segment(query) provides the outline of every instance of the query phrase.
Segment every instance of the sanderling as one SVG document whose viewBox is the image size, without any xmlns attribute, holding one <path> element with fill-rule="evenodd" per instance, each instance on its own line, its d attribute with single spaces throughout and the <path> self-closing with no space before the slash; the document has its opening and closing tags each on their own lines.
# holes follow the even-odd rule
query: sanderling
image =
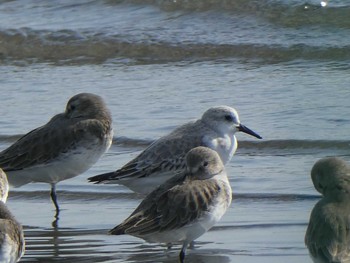
<svg viewBox="0 0 350 263">
<path fill-rule="evenodd" d="M 225 165 L 233 156 L 237 148 L 236 132 L 240 131 L 261 139 L 259 135 L 240 123 L 239 116 L 235 109 L 227 106 L 219 106 L 208 109 L 199 120 L 190 122 L 179 127 L 169 134 L 159 139 L 153 143 L 135 158 L 116 171 L 94 176 L 89 178 L 89 182 L 102 183 L 112 183 L 121 184 L 136 192 L 140 193 L 147 194 L 178 172 L 182 172 L 185 168 L 185 156 L 188 151 L 198 146 L 203 146 L 208 147 L 216 151 Z"/>
<path fill-rule="evenodd" d="M 188 244 L 202 235 L 207 231 L 223 216 L 230 204 L 232 199 L 232 191 L 222 161 L 217 153 L 209 148 L 200 146 L 190 150 L 186 156 L 186 169 L 181 173 L 171 178 L 148 195 L 128 218 L 109 232 L 114 235 L 127 234 L 141 238 L 149 242 L 153 242 L 170 244 L 179 243 L 183 244 L 179 257 L 181 262 L 183 262 Z"/>
<path fill-rule="evenodd" d="M 68 101 L 65 112 L 54 116 L 48 123 L 38 128 L 33 130 L 22 137 L 11 146 L 0 153 L 0 166 L 7 174 L 10 185 L 18 187 L 31 182 L 42 182 L 51 184 L 51 198 L 56 208 L 56 217 L 58 217 L 59 211 L 56 195 L 55 187 L 58 182 L 71 178 L 80 174 L 89 169 L 92 165 L 96 163 L 103 153 L 107 151 L 111 145 L 113 135 L 111 115 L 101 97 L 94 94 L 86 93 L 82 93 L 74 96 Z"/>
<path fill-rule="evenodd" d="M 309 250 L 311 257 L 315 263 L 346 262 L 350 262 L 350 235 L 349 231 L 350 227 L 350 166 L 344 160 L 334 157 L 329 158 L 324 158 L 316 162 L 312 169 L 311 174 L 312 180 L 315 187 L 323 196 L 321 200 L 315 205 L 312 211 L 305 237 L 305 243 Z"/>
<path fill-rule="evenodd" d="M 5 263 L 11 263 L 18 262 L 23 255 L 25 250 L 25 243 L 23 231 L 22 227 L 16 220 L 5 204 L 0 200 L 0 237 L 1 235 L 0 242 L 0 262 Z"/>
<path fill-rule="evenodd" d="M 7 176 L 4 171 L 0 168 L 0 201 L 3 201 L 1 202 L 6 203 L 8 195 L 9 188 L 8 179 L 7 181 Z"/>
</svg>

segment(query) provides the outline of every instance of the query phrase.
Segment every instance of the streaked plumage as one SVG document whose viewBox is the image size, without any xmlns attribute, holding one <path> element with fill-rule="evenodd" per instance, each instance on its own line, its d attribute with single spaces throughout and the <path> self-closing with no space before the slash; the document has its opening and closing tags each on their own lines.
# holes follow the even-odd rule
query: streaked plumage
<svg viewBox="0 0 350 263">
<path fill-rule="evenodd" d="M 343 159 L 333 157 L 331 158 L 324 158 L 318 161 L 312 169 L 311 174 L 312 180 L 315 187 L 323 196 L 321 200 L 315 205 L 312 211 L 305 237 L 305 243 L 309 250 L 311 257 L 315 263 L 350 263 L 350 167 Z"/>
<path fill-rule="evenodd" d="M 146 194 L 150 192 L 178 172 L 185 171 L 185 156 L 190 149 L 199 146 L 205 146 L 217 151 L 225 165 L 232 157 L 237 149 L 237 141 L 234 135 L 236 132 L 241 131 L 261 139 L 261 137 L 240 123 L 239 116 L 235 109 L 227 106 L 219 106 L 208 109 L 199 120 L 190 122 L 179 127 L 169 134 L 159 139 L 149 146 L 140 154 L 117 171 L 99 175 L 89 178 L 90 182 L 103 183 L 115 183 L 124 185 L 136 192 Z"/>
<path fill-rule="evenodd" d="M 18 262 L 23 255 L 25 251 L 25 242 L 22 227 L 16 220 L 4 203 L 0 200 L 0 263 L 11 263 Z"/>
<path fill-rule="evenodd" d="M 84 172 L 92 166 L 111 145 L 113 135 L 111 115 L 101 97 L 94 94 L 86 93 L 80 93 L 71 98 L 67 104 L 65 112 L 55 116 L 46 124 L 28 133 L 22 137 L 12 145 L 0 153 L 0 166 L 7 174 L 9 182 L 13 186 L 18 187 L 31 182 L 43 182 L 51 184 L 51 197 L 56 207 L 57 214 L 58 216 L 59 209 L 56 198 L 55 185 L 59 182 L 76 176 Z"/>
<path fill-rule="evenodd" d="M 182 243 L 183 245 L 180 255 L 180 261 L 183 262 L 187 245 L 210 229 L 223 215 L 231 203 L 232 193 L 230 185 L 222 162 L 218 154 L 214 151 L 205 147 L 197 147 L 188 152 L 186 159 L 186 169 L 182 172 L 165 182 L 147 196 L 130 216 L 123 222 L 109 232 L 115 235 L 129 234 L 143 239 L 149 242 L 156 242 L 169 244 L 176 243 Z"/>
<path fill-rule="evenodd" d="M 9 188 L 8 179 L 7 181 L 7 176 L 4 171 L 0 168 L 0 201 L 3 201 L 1 202 L 6 203 L 8 195 Z"/>
</svg>

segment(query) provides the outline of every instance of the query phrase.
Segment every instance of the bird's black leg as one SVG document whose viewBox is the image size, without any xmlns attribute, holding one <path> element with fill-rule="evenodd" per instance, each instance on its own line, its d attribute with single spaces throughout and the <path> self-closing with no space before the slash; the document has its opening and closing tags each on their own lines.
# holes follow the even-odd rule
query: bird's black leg
<svg viewBox="0 0 350 263">
<path fill-rule="evenodd" d="M 58 218 L 60 210 L 58 205 L 56 193 L 56 186 L 57 185 L 53 184 L 51 186 L 51 194 L 50 192 L 51 199 L 55 206 L 56 210 L 56 212 L 55 217 Z"/>
<path fill-rule="evenodd" d="M 184 263 L 185 253 L 182 249 L 179 255 L 179 257 L 180 263 Z"/>
<path fill-rule="evenodd" d="M 189 244 L 185 243 L 183 245 L 180 253 L 179 256 L 180 263 L 184 263 L 185 253 L 188 245 Z"/>
</svg>

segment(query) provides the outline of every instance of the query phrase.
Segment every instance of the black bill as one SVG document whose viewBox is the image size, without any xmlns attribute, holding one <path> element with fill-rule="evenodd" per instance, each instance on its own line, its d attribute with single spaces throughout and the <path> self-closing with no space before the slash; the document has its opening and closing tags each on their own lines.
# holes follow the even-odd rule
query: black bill
<svg viewBox="0 0 350 263">
<path fill-rule="evenodd" d="M 238 128 L 239 131 L 246 133 L 259 139 L 262 139 L 262 137 L 247 127 L 241 124 L 240 125 Z"/>
</svg>

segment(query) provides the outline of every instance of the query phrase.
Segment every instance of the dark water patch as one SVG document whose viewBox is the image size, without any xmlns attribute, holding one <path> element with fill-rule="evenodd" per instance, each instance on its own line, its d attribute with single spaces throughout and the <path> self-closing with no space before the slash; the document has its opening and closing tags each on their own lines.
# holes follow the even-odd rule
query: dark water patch
<svg viewBox="0 0 350 263">
<path fill-rule="evenodd" d="M 239 149 L 255 149 L 259 150 L 272 149 L 278 149 L 282 150 L 287 149 L 322 149 L 345 150 L 350 150 L 350 141 L 344 140 L 304 140 L 287 139 L 283 140 L 272 140 L 250 141 L 239 140 Z M 113 142 L 116 146 L 120 146 L 133 148 L 146 147 L 150 145 L 155 140 L 147 140 L 139 139 L 124 137 L 115 137 Z M 1 136 L 0 139 L 1 142 Z"/>
<path fill-rule="evenodd" d="M 257 228 L 261 229 L 272 228 L 282 228 L 299 226 L 304 227 L 308 225 L 306 222 L 294 222 L 292 223 L 271 223 L 251 224 L 231 225 L 220 226 L 216 226 L 212 227 L 209 231 L 225 231 L 237 229 L 252 229 Z"/>
<path fill-rule="evenodd" d="M 338 6 L 323 7 L 320 5 L 306 3 L 297 6 L 293 8 L 290 8 L 287 6 L 279 10 L 271 10 L 267 16 L 268 20 L 273 22 L 278 25 L 286 26 L 291 27 L 298 27 L 302 26 L 306 27 L 313 26 L 321 26 L 329 28 L 339 28 L 350 29 L 350 21 L 349 17 L 350 7 L 348 6 Z"/>
<path fill-rule="evenodd" d="M 350 150 L 350 141 L 336 140 L 291 140 L 287 139 L 285 140 L 277 140 L 261 141 L 257 142 L 253 141 L 240 141 L 240 148 L 245 148 L 250 149 L 248 148 L 261 149 L 327 149 Z"/>
<path fill-rule="evenodd" d="M 258 154 L 268 154 L 270 153 L 276 155 L 295 155 L 308 153 L 309 154 L 320 151 L 328 151 L 334 153 L 331 155 L 346 156 L 350 156 L 350 141 L 346 140 L 307 140 L 285 139 L 280 140 L 272 140 L 250 141 L 239 141 L 239 152 L 249 151 L 250 153 L 254 152 Z M 144 149 L 155 141 L 153 140 L 131 138 L 123 136 L 113 138 L 113 147 L 123 148 L 123 151 L 115 151 L 107 153 L 109 155 L 118 155 L 127 152 L 127 149 L 136 150 L 140 150 Z M 0 144 L 12 144 L 23 135 L 0 135 Z"/>
<path fill-rule="evenodd" d="M 316 200 L 321 199 L 319 195 L 296 194 L 285 194 L 265 193 L 247 193 L 249 194 L 242 193 L 234 194 L 236 193 L 233 194 L 233 199 L 237 200 L 241 200 L 248 201 L 246 200 L 263 201 L 267 200 L 271 201 L 286 202 L 303 201 L 312 200 Z"/>
<path fill-rule="evenodd" d="M 182 14 L 190 13 L 194 15 L 205 12 L 207 13 L 211 12 L 248 15 L 260 17 L 272 20 L 280 24 L 305 25 L 316 24 L 345 27 L 350 27 L 349 11 L 350 5 L 348 1 L 342 0 L 323 1 L 319 0 L 239 0 L 232 1 L 224 0 L 159 0 L 116 0 L 94 1 L 80 1 L 77 3 L 69 3 L 65 1 L 53 2 L 39 2 L 30 0 L 23 3 L 18 1 L 4 1 L 0 2 L 5 6 L 1 11 L 17 14 L 16 9 L 21 8 L 22 12 L 29 10 L 30 13 L 55 16 L 56 13 L 67 16 L 78 11 L 83 14 L 88 14 L 93 10 L 98 13 L 101 10 L 116 10 L 116 14 L 121 9 L 125 10 L 133 14 L 138 14 L 137 11 L 141 9 L 147 9 L 154 15 L 154 8 L 163 12 L 172 12 Z"/>
<path fill-rule="evenodd" d="M 113 6 L 113 4 L 131 4 L 141 6 L 150 5 L 155 6 L 164 11 L 171 12 L 177 12 L 179 11 L 197 13 L 195 12 L 222 12 L 242 15 L 242 14 L 260 17 L 279 25 L 295 27 L 315 25 L 322 25 L 331 27 L 350 28 L 350 19 L 349 15 L 350 9 L 349 3 L 345 1 L 322 1 L 327 4 L 323 7 L 320 1 L 312 1 L 294 0 L 290 1 L 276 0 L 237 0 L 233 1 L 221 0 L 195 0 L 191 1 L 185 0 L 178 0 L 174 1 L 164 0 L 123 0 L 112 0 L 104 2 Z"/>
<path fill-rule="evenodd" d="M 144 139 L 140 139 L 130 138 L 123 136 L 119 137 L 114 137 L 113 139 L 113 143 L 114 145 L 123 147 L 132 148 L 146 147 L 150 145 L 153 141 Z"/>
<path fill-rule="evenodd" d="M 239 141 L 239 149 L 237 154 L 248 152 L 249 154 L 266 155 L 279 155 L 283 156 L 290 155 L 300 155 L 318 153 L 321 151 L 331 156 L 346 156 L 350 155 L 350 141 L 344 140 L 302 140 L 286 139 L 284 140 L 272 140 L 250 141 Z M 154 140 L 146 140 L 123 137 L 117 137 L 113 142 L 116 147 L 135 148 L 138 150 L 142 150 L 151 144 Z"/>
<path fill-rule="evenodd" d="M 118 200 L 141 200 L 145 197 L 140 194 L 129 192 L 89 192 L 80 192 L 73 189 L 70 191 L 57 191 L 58 196 L 61 201 L 68 201 L 72 200 L 89 201 Z M 304 201 L 311 200 L 317 200 L 321 197 L 318 195 L 296 194 L 286 194 L 264 193 L 233 193 L 233 199 L 243 201 L 261 201 L 263 202 L 267 200 L 269 201 L 286 202 Z M 48 199 L 50 191 L 24 191 L 12 190 L 10 194 L 9 198 L 17 200 L 40 199 Z"/>
<path fill-rule="evenodd" d="M 239 148 L 256 149 L 265 149 L 269 148 L 274 149 L 287 149 L 285 148 L 294 149 L 334 149 L 345 150 L 350 149 L 350 141 L 346 140 L 310 140 L 288 139 L 283 139 L 279 140 L 271 140 L 249 141 L 239 140 Z M 133 148 L 146 147 L 155 141 L 154 140 L 131 138 L 125 136 L 113 137 L 113 145 L 118 146 L 129 148 Z M 8 135 L 4 134 L 0 134 L 0 143 L 12 143 L 19 139 L 23 134 Z"/>
<path fill-rule="evenodd" d="M 143 198 L 144 196 L 136 193 L 106 192 L 101 193 L 101 192 L 86 192 L 77 192 L 75 188 L 70 191 L 66 191 L 58 190 L 57 193 L 58 196 L 61 201 L 78 200 L 88 201 L 101 200 L 118 200 L 122 199 L 127 200 L 138 200 Z M 18 200 L 39 199 L 48 199 L 50 191 L 31 191 L 11 190 L 8 198 Z"/>
<path fill-rule="evenodd" d="M 259 60 L 273 62 L 282 62 L 300 59 L 311 60 L 335 60 L 342 61 L 350 59 L 350 46 L 313 46 L 305 44 L 293 44 L 289 45 L 248 43 L 226 44 L 198 43 L 173 43 L 155 40 L 132 40 L 119 35 L 112 36 L 96 33 L 87 32 L 81 33 L 71 30 L 47 31 L 49 30 L 33 30 L 29 28 L 23 28 L 21 29 L 16 29 L 0 31 L 0 40 L 2 44 L 0 50 L 0 62 L 6 64 L 23 60 L 31 62 L 45 62 L 63 64 L 79 63 L 77 64 L 103 63 L 110 59 L 126 58 L 131 59 L 137 63 L 147 64 L 148 63 L 162 63 L 180 61 L 201 61 L 234 58 Z"/>
</svg>

